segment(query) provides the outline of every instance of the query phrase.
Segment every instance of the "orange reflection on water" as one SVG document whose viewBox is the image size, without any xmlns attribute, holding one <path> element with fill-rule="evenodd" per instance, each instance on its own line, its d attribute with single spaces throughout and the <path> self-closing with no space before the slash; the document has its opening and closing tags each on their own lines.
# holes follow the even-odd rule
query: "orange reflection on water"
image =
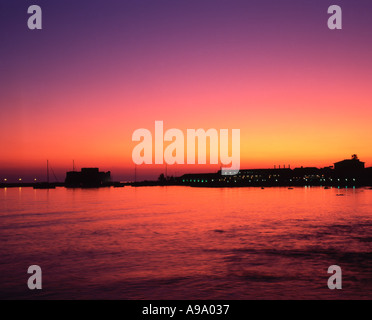
<svg viewBox="0 0 372 320">
<path fill-rule="evenodd" d="M 0 239 L 5 245 L 0 250 L 1 264 L 0 273 L 5 276 L 0 291 L 0 297 L 30 297 L 24 285 L 25 265 L 38 264 L 43 268 L 46 291 L 39 294 L 42 298 L 196 299 L 311 298 L 370 298 L 371 242 L 371 219 L 372 189 L 350 189 L 296 188 L 292 190 L 285 188 L 234 188 L 148 187 L 138 188 L 126 187 L 88 190 L 75 189 L 35 190 L 29 188 L 1 190 Z M 327 267 L 336 263 L 345 268 L 344 286 L 349 290 L 333 292 L 327 288 Z"/>
</svg>

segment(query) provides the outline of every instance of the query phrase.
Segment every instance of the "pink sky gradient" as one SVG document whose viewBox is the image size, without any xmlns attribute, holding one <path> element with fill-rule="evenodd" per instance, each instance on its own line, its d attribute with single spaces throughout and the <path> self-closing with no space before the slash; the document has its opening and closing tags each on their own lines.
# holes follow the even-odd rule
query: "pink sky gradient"
<svg viewBox="0 0 372 320">
<path fill-rule="evenodd" d="M 71 165 L 73 158 L 80 167 L 97 166 L 117 173 L 119 178 L 131 177 L 133 171 L 131 134 L 138 128 L 147 128 L 153 132 L 155 120 L 163 120 L 165 129 L 210 128 L 241 129 L 241 167 L 263 168 L 281 164 L 296 166 L 328 166 L 355 153 L 371 167 L 372 161 L 371 136 L 372 100 L 371 23 L 362 19 L 368 13 L 345 4 L 346 29 L 333 32 L 326 28 L 326 7 L 319 2 L 310 7 L 303 4 L 309 11 L 305 17 L 300 17 L 285 8 L 275 14 L 258 4 L 246 10 L 247 18 L 242 14 L 243 2 L 238 1 L 236 7 L 218 2 L 210 14 L 206 5 L 193 12 L 191 4 L 187 9 L 173 6 L 166 12 L 140 8 L 133 4 L 131 17 L 114 12 L 114 8 L 95 25 L 93 21 L 97 13 L 91 12 L 84 18 L 80 7 L 71 13 L 60 3 L 58 10 L 45 2 L 45 10 L 49 15 L 45 22 L 45 29 L 38 34 L 22 29 L 14 23 L 14 37 L 8 40 L 1 66 L 0 125 L 1 146 L 0 175 L 42 173 L 48 158 L 61 176 Z M 63 28 L 59 25 L 65 13 L 72 25 Z M 143 168 L 143 172 L 158 174 L 163 168 L 157 167 L 152 170 Z M 301 4 L 292 9 L 301 12 Z M 190 170 L 180 166 L 180 173 Z M 205 171 L 216 169 L 206 166 Z"/>
</svg>

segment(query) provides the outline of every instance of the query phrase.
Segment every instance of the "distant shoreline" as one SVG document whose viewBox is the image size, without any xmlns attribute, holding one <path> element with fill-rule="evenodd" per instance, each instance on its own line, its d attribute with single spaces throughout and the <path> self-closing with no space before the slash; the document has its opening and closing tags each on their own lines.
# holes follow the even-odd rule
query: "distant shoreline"
<svg viewBox="0 0 372 320">
<path fill-rule="evenodd" d="M 225 183 L 221 184 L 212 184 L 194 183 L 190 184 L 176 183 L 164 183 L 156 181 L 144 181 L 140 182 L 132 182 L 124 183 L 114 182 L 107 185 L 96 187 L 66 187 L 64 183 L 49 183 L 50 188 L 43 188 L 46 189 L 53 189 L 57 187 L 62 187 L 68 189 L 93 189 L 108 188 L 113 187 L 115 188 L 128 186 L 133 187 L 155 187 L 162 186 L 160 187 L 175 186 L 181 186 L 201 188 L 246 188 L 250 187 L 257 188 L 270 188 L 274 187 L 289 188 L 319 187 L 327 189 L 330 188 L 372 188 L 372 185 L 368 184 L 364 185 L 359 184 L 357 185 L 335 184 L 330 185 L 310 184 L 241 184 L 229 184 Z M 0 189 L 13 188 L 33 188 L 37 189 L 40 184 L 34 183 L 0 183 Z"/>
</svg>

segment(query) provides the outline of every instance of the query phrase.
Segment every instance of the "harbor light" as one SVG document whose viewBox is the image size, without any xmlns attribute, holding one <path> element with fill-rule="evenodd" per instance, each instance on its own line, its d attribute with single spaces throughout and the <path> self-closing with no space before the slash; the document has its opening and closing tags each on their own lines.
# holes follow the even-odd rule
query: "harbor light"
<svg viewBox="0 0 372 320">
<path fill-rule="evenodd" d="M 6 182 L 7 180 L 5 177 L 4 181 Z"/>
</svg>

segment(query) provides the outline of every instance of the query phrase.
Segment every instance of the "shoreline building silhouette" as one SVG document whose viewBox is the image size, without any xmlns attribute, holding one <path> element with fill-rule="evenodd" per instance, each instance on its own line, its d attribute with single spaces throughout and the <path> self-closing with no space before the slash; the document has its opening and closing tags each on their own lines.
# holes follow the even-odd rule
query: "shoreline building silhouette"
<svg viewBox="0 0 372 320">
<path fill-rule="evenodd" d="M 220 169 L 217 173 L 199 174 L 186 174 L 176 179 L 182 185 L 213 187 L 254 186 L 342 186 L 355 186 L 372 185 L 372 168 L 365 168 L 365 163 L 359 160 L 357 155 L 353 154 L 351 159 L 347 159 L 337 162 L 332 166 L 322 168 L 310 167 L 301 167 L 292 169 L 289 167 L 278 167 L 274 166 L 274 169 L 245 169 L 241 170 L 235 175 L 222 175 Z"/>
<path fill-rule="evenodd" d="M 66 173 L 65 187 L 70 188 L 94 188 L 103 187 L 109 185 L 111 181 L 111 171 L 105 172 L 100 172 L 98 168 L 82 168 L 80 172 L 76 171 L 71 171 Z"/>
<path fill-rule="evenodd" d="M 361 174 L 365 168 L 365 162 L 361 162 L 356 154 L 354 154 L 351 159 L 347 159 L 334 163 L 334 170 L 336 175 L 344 177 L 349 177 Z"/>
</svg>

